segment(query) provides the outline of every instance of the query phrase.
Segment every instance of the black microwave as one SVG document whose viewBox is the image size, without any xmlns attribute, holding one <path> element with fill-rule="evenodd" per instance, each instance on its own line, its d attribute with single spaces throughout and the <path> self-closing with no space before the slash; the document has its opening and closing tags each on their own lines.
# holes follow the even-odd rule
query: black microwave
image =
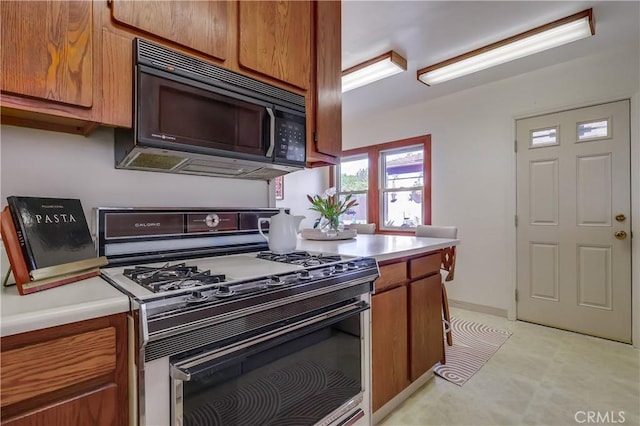
<svg viewBox="0 0 640 426">
<path fill-rule="evenodd" d="M 117 168 L 267 180 L 303 168 L 306 163 L 306 120 L 304 96 L 265 83 L 142 39 L 134 39 L 134 124 L 132 129 L 115 129 L 115 163 Z"/>
</svg>

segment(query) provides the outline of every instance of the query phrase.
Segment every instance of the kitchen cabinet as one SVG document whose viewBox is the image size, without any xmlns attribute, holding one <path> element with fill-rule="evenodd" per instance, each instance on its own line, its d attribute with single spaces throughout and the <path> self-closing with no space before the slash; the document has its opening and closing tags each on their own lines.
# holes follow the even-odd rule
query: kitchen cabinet
<svg viewBox="0 0 640 426">
<path fill-rule="evenodd" d="M 100 103 L 95 101 L 100 94 L 95 83 L 98 64 L 94 59 L 95 37 L 93 19 L 93 3 L 82 1 L 62 2 L 52 1 L 4 1 L 1 8 L 3 49 L 1 55 L 3 67 L 1 85 L 2 123 L 86 134 L 93 130 L 100 117 Z"/>
<path fill-rule="evenodd" d="M 71 425 L 102 425 L 127 424 L 129 419 L 127 349 L 127 314 L 118 314 L 4 337 L 1 340 L 2 351 L 0 360 L 1 386 L 0 400 L 2 423 L 9 425 L 60 424 Z"/>
<path fill-rule="evenodd" d="M 437 363 L 443 359 L 444 347 L 441 304 L 441 279 L 440 272 L 441 252 L 437 252 L 391 260 L 380 263 L 380 276 L 375 283 L 375 293 L 372 297 L 371 309 L 372 325 L 372 389 L 373 411 L 378 410 L 413 382 L 417 380 Z"/>
<path fill-rule="evenodd" d="M 235 9 L 235 3 L 224 1 L 149 1 L 111 0 L 111 13 L 113 21 L 158 37 L 167 42 L 189 48 L 224 62 L 228 58 L 229 44 L 233 36 L 233 25 Z"/>
<path fill-rule="evenodd" d="M 318 1 L 314 3 L 314 61 L 315 73 L 308 99 L 309 103 L 310 128 L 307 146 L 307 160 L 311 166 L 318 165 L 337 164 L 342 148 L 342 108 L 341 73 L 341 3 L 332 1 Z"/>
<path fill-rule="evenodd" d="M 372 324 L 372 404 L 374 412 L 410 384 L 407 374 L 408 352 L 407 339 L 408 335 L 407 310 L 407 289 L 404 285 L 382 293 L 371 296 Z"/>
<path fill-rule="evenodd" d="M 311 66 L 311 1 L 239 1 L 238 6 L 238 20 L 239 24 L 238 47 L 238 63 L 241 68 L 245 68 L 290 84 L 303 89 L 309 89 Z"/>
</svg>

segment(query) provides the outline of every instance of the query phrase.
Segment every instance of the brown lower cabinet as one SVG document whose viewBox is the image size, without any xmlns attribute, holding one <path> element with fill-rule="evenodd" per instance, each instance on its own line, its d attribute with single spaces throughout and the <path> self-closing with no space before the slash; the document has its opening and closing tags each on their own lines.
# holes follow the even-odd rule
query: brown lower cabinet
<svg viewBox="0 0 640 426">
<path fill-rule="evenodd" d="M 376 410 L 410 384 L 407 372 L 408 361 L 407 330 L 407 289 L 404 285 L 382 293 L 373 295 L 371 299 L 372 323 L 372 362 L 373 410 Z"/>
<path fill-rule="evenodd" d="M 126 425 L 129 420 L 127 352 L 127 316 L 123 313 L 5 337 L 1 339 L 2 351 L 0 361 L 0 403 L 2 424 L 16 426 L 21 425 Z"/>
<path fill-rule="evenodd" d="M 374 412 L 385 404 L 443 359 L 444 341 L 442 324 L 440 263 L 441 253 L 435 252 L 386 262 L 380 266 L 380 277 L 375 284 L 376 293 L 372 296 L 371 307 L 372 329 L 372 403 Z"/>
</svg>

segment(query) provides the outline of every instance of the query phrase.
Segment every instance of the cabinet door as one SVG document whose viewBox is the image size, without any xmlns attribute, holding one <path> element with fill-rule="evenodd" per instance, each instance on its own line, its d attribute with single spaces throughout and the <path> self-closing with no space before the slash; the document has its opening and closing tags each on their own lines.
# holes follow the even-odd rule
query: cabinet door
<svg viewBox="0 0 640 426">
<path fill-rule="evenodd" d="M 316 101 L 315 152 L 339 158 L 342 149 L 341 66 L 341 3 L 337 1 L 317 1 L 316 6 L 315 38 L 316 58 L 316 83 L 315 97 Z"/>
<path fill-rule="evenodd" d="M 201 52 L 221 60 L 225 60 L 227 55 L 229 27 L 231 18 L 228 14 L 231 10 L 228 1 L 149 1 L 113 0 L 111 7 L 113 20 L 117 22 L 157 36 L 169 41 Z"/>
<path fill-rule="evenodd" d="M 238 60 L 240 66 L 304 89 L 308 89 L 310 85 L 311 43 L 311 6 L 309 1 L 240 1 L 238 5 L 239 21 L 239 33 Z"/>
<path fill-rule="evenodd" d="M 66 425 L 73 425 L 82 426 L 86 425 L 105 426 L 116 424 L 117 400 L 117 387 L 113 384 L 97 390 L 32 411 L 25 415 L 15 417 L 4 422 L 3 425 L 10 426 Z"/>
<path fill-rule="evenodd" d="M 92 13 L 92 1 L 77 1 L 65 2 L 53 1 L 3 1 L 1 9 L 3 46 L 1 55 L 2 61 L 2 91 L 4 92 L 87 108 L 91 107 L 93 102 Z"/>
<path fill-rule="evenodd" d="M 441 278 L 439 274 L 409 283 L 409 323 L 411 364 L 410 369 L 412 382 L 418 378 L 442 359 L 444 348 L 441 303 Z"/>
<path fill-rule="evenodd" d="M 371 299 L 372 339 L 372 394 L 373 412 L 378 409 L 409 385 L 408 374 L 407 313 L 407 289 L 405 285 L 394 289 L 373 295 Z"/>
</svg>

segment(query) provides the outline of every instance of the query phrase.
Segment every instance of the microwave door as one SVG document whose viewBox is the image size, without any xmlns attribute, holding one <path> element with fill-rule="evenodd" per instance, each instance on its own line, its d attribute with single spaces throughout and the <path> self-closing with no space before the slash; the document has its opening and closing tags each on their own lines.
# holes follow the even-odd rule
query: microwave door
<svg viewBox="0 0 640 426">
<path fill-rule="evenodd" d="M 263 161 L 269 150 L 273 151 L 275 146 L 273 132 L 276 119 L 271 105 L 228 92 L 220 88 L 172 75 L 166 76 L 160 71 L 150 70 L 138 72 L 137 103 L 137 128 L 139 141 L 145 141 L 151 145 L 164 148 L 210 155 L 222 154 Z"/>
</svg>

